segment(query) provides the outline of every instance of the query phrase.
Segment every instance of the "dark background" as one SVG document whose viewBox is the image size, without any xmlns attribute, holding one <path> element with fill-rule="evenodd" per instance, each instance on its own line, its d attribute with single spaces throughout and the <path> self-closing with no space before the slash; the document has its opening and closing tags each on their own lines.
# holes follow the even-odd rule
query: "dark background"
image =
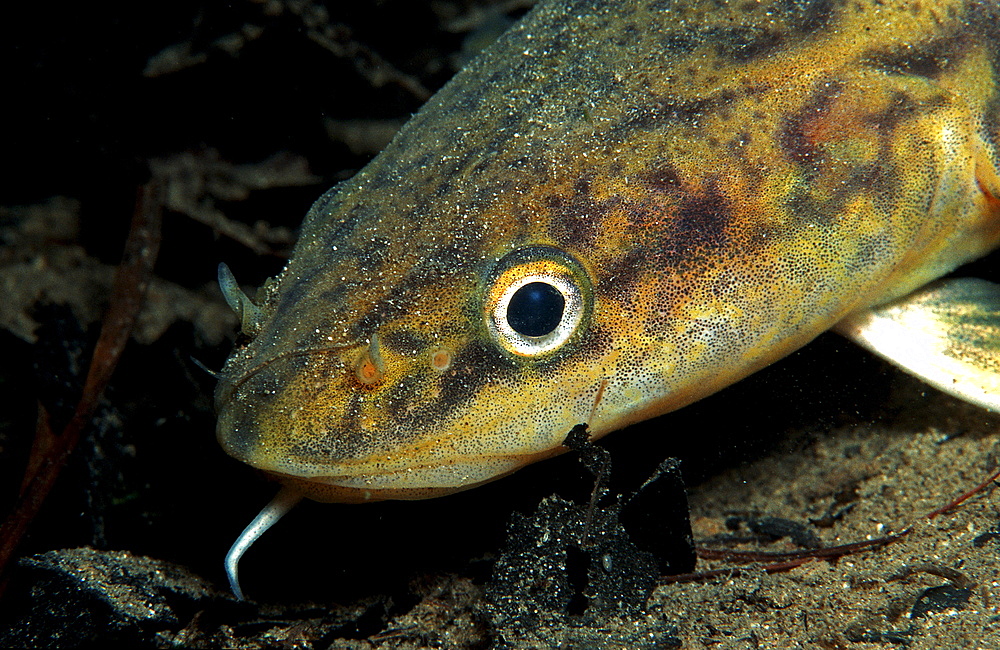
<svg viewBox="0 0 1000 650">
<path fill-rule="evenodd" d="M 327 131 L 325 120 L 379 120 L 391 125 L 417 110 L 425 99 L 411 84 L 377 81 L 386 68 L 432 91 L 444 83 L 479 41 L 523 13 L 528 2 L 355 0 L 312 5 L 329 13 L 322 30 L 343 47 L 340 53 L 317 42 L 307 20 L 280 3 L 159 1 L 104 7 L 92 3 L 26 4 L 0 22 L 0 84 L 4 88 L 2 148 L 6 162 L 0 186 L 0 206 L 29 205 L 60 195 L 80 200 L 80 230 L 76 241 L 50 241 L 51 246 L 77 245 L 102 263 L 115 266 L 120 258 L 138 186 L 148 178 L 150 159 L 212 151 L 229 164 L 256 163 L 282 151 L 303 157 L 320 180 L 313 185 L 256 190 L 244 201 L 219 201 L 216 206 L 232 221 L 294 229 L 318 194 L 363 166 L 371 153 L 354 151 Z M 213 381 L 191 359 L 220 368 L 233 342 L 209 345 L 190 322 L 178 321 L 153 343 L 128 347 L 93 428 L 89 430 L 21 548 L 22 555 L 84 545 L 123 550 L 180 563 L 222 586 L 222 556 L 241 530 L 273 495 L 276 487 L 222 453 L 214 442 Z M 459 571 L 485 577 L 512 510 L 528 510 L 553 491 L 582 500 L 591 484 L 575 458 L 566 455 L 471 492 L 431 501 L 350 506 L 304 503 L 254 546 L 241 565 L 245 590 L 267 599 L 337 599 L 401 588 L 420 571 Z M 745 382 L 686 409 L 608 437 L 616 490 L 633 488 L 667 455 L 680 455 L 690 484 L 776 445 L 789 430 L 807 428 L 821 435 L 831 427 L 884 414 L 896 372 L 837 337 L 827 334 L 811 346 Z M 44 351 L 73 341 L 85 360 L 98 326 L 60 308 L 35 312 L 50 333 L 37 345 L 0 331 L 0 514 L 13 504 L 33 433 L 37 402 L 65 390 L 64 369 Z M 256 286 L 282 268 L 287 247 L 277 246 L 262 256 L 182 213 L 166 212 L 157 277 L 193 291 L 208 291 L 220 260 L 229 264 L 242 284 Z M 143 75 L 151 60 L 170 46 L 187 47 L 201 62 L 175 71 Z M 222 46 L 248 24 L 256 37 L 237 48 Z M 973 271 L 988 276 L 994 262 L 987 260 Z"/>
</svg>

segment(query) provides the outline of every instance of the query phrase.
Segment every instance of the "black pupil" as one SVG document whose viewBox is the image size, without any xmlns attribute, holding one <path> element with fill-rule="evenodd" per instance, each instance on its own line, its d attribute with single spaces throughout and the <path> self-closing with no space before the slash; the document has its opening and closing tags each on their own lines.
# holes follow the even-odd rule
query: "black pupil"
<svg viewBox="0 0 1000 650">
<path fill-rule="evenodd" d="M 507 321 L 511 328 L 525 336 L 542 336 L 554 331 L 562 319 L 565 303 L 563 295 L 552 285 L 542 282 L 533 282 L 523 286 L 515 292 L 508 303 L 507 312 Z"/>
</svg>

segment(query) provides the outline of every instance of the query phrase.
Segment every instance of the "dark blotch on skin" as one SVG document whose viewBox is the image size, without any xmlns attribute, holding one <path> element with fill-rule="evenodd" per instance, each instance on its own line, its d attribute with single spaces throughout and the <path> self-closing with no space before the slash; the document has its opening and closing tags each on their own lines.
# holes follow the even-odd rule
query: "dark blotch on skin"
<svg viewBox="0 0 1000 650">
<path fill-rule="evenodd" d="M 386 240 L 382 238 L 376 238 L 362 248 L 357 249 L 355 253 L 360 272 L 365 275 L 372 275 L 377 274 L 385 262 L 389 251 L 390 243 Z"/>
<path fill-rule="evenodd" d="M 786 0 L 782 4 L 786 8 L 784 12 L 792 29 L 801 34 L 809 34 L 821 30 L 829 24 L 836 6 L 841 3 L 834 0 Z"/>
<path fill-rule="evenodd" d="M 717 36 L 719 41 L 717 48 L 719 55 L 738 63 L 747 62 L 775 51 L 783 45 L 784 37 L 781 33 L 766 29 L 751 27 L 737 27 L 720 31 Z"/>
<path fill-rule="evenodd" d="M 666 126 L 677 124 L 689 125 L 713 112 L 727 110 L 733 102 L 739 98 L 739 92 L 725 89 L 704 98 L 694 99 L 685 99 L 670 95 L 661 97 L 643 107 L 629 113 L 631 116 L 614 125 L 606 135 L 609 142 L 624 142 L 634 131 L 649 131 Z"/>
<path fill-rule="evenodd" d="M 702 43 L 701 39 L 688 34 L 677 32 L 669 32 L 660 39 L 661 49 L 665 55 L 679 56 L 688 53 L 692 51 Z"/>
<path fill-rule="evenodd" d="M 606 214 L 620 203 L 620 199 L 613 197 L 603 201 L 595 201 L 591 195 L 591 178 L 581 178 L 574 183 L 572 195 L 568 198 L 554 197 L 549 199 L 549 206 L 552 211 L 551 226 L 551 234 L 555 240 L 568 247 L 580 248 L 594 245 Z"/>
<path fill-rule="evenodd" d="M 686 100 L 670 96 L 662 98 L 655 106 L 653 120 L 658 121 L 664 121 L 672 123 L 691 123 L 702 117 L 708 112 L 718 110 L 729 105 L 737 99 L 737 93 L 731 90 L 724 90 L 702 99 Z"/>
<path fill-rule="evenodd" d="M 467 260 L 478 255 L 479 249 L 466 241 L 453 241 L 436 249 L 432 255 L 424 259 L 415 267 L 409 273 L 398 287 L 397 292 L 404 291 L 412 291 L 429 286 L 454 274 L 457 269 L 462 269 Z"/>
<path fill-rule="evenodd" d="M 406 420 L 408 415 L 407 411 L 415 401 L 421 394 L 421 388 L 424 378 L 419 375 L 413 375 L 403 379 L 391 389 L 391 393 L 387 396 L 386 403 L 386 407 L 392 419 L 398 421 L 402 421 Z"/>
<path fill-rule="evenodd" d="M 283 287 L 288 287 L 282 293 L 277 306 L 274 312 L 276 318 L 281 318 L 282 316 L 297 317 L 292 315 L 297 313 L 296 307 L 300 304 L 300 300 L 304 297 L 308 290 L 308 285 L 312 280 L 312 276 L 296 278 L 292 283 L 285 282 Z"/>
<path fill-rule="evenodd" d="M 848 201 L 853 196 L 866 193 L 875 197 L 894 197 L 898 194 L 899 176 L 889 163 L 884 161 L 867 165 L 863 165 L 851 171 L 833 195 L 825 199 L 818 199 L 808 183 L 799 184 L 789 195 L 785 205 L 788 214 L 792 221 L 824 227 L 830 227 L 844 211 Z"/>
<path fill-rule="evenodd" d="M 662 193 L 673 193 L 678 192 L 681 188 L 681 181 L 676 169 L 668 163 L 657 164 L 654 169 L 641 175 L 642 182 L 651 190 Z"/>
<path fill-rule="evenodd" d="M 791 220 L 798 223 L 809 223 L 824 226 L 829 225 L 833 218 L 837 213 L 837 209 L 843 206 L 845 197 L 843 194 L 823 201 L 818 200 L 807 184 L 798 184 L 789 194 L 785 203 L 786 210 Z"/>
<path fill-rule="evenodd" d="M 728 201 L 713 185 L 705 193 L 691 194 L 684 197 L 675 214 L 670 231 L 656 245 L 660 258 L 676 267 L 681 267 L 691 263 L 696 263 L 706 255 L 725 247 L 729 240 L 727 229 L 733 218 L 733 211 Z"/>
<path fill-rule="evenodd" d="M 638 280 L 649 272 L 646 263 L 648 262 L 649 252 L 641 247 L 637 247 L 616 258 L 605 263 L 601 281 L 595 288 L 597 293 L 606 298 L 622 302 L 628 302 L 632 296 L 632 290 Z"/>
<path fill-rule="evenodd" d="M 339 423 L 339 427 L 341 431 L 341 439 L 353 437 L 356 438 L 361 429 L 360 425 L 361 405 L 361 396 L 355 392 L 351 397 L 347 407 Z M 349 433 L 354 435 L 345 436 L 344 434 Z"/>
<path fill-rule="evenodd" d="M 477 394 L 484 377 L 493 377 L 501 381 L 508 379 L 512 373 L 517 372 L 517 366 L 503 355 L 494 344 L 472 341 L 453 358 L 451 369 L 440 380 L 441 392 L 434 413 L 436 417 L 441 417 L 462 406 Z"/>
<path fill-rule="evenodd" d="M 374 306 L 357 320 L 351 327 L 351 334 L 353 339 L 363 340 L 369 337 L 379 329 L 384 323 L 389 322 L 399 317 L 410 309 L 411 305 L 408 301 L 400 300 L 387 301 L 383 300 Z"/>
<path fill-rule="evenodd" d="M 726 229 L 733 216 L 732 210 L 727 200 L 713 187 L 705 194 L 687 196 L 677 211 L 677 228 L 679 233 L 685 233 L 688 240 L 695 243 L 700 247 L 719 248 L 725 245 L 727 241 Z"/>
<path fill-rule="evenodd" d="M 533 184 L 543 185 L 549 182 L 550 178 L 550 169 L 543 157 L 538 155 L 527 155 L 511 161 L 508 165 L 509 169 L 527 174 Z M 510 187 L 509 181 L 506 181 L 504 187 Z"/>
<path fill-rule="evenodd" d="M 899 192 L 899 174 L 894 164 L 886 162 L 861 165 L 850 173 L 847 184 L 840 191 L 845 195 L 844 200 L 845 205 L 847 196 L 862 193 L 882 194 L 888 196 L 897 196 Z M 843 209 L 843 205 L 839 208 Z"/>
<path fill-rule="evenodd" d="M 816 166 L 819 162 L 820 153 L 806 135 L 806 128 L 811 121 L 823 117 L 842 90 L 844 85 L 838 81 L 822 82 L 817 83 L 817 90 L 801 110 L 789 116 L 781 128 L 779 139 L 780 144 L 790 160 L 804 167 L 807 172 L 815 172 Z"/>
<path fill-rule="evenodd" d="M 348 284 L 342 283 L 329 290 L 322 292 L 319 296 L 319 300 L 326 304 L 328 308 L 338 305 L 343 301 L 348 292 Z"/>
<path fill-rule="evenodd" d="M 371 219 L 375 216 L 366 210 L 355 205 L 345 216 L 343 220 L 338 223 L 331 224 L 329 228 L 324 228 L 322 233 L 323 241 L 330 255 L 334 254 L 334 245 L 339 248 L 344 246 L 346 241 L 354 231 L 358 224 L 364 219 Z"/>
<path fill-rule="evenodd" d="M 896 92 L 888 106 L 884 110 L 866 117 L 866 121 L 876 126 L 883 137 L 888 137 L 901 122 L 912 117 L 920 111 L 924 111 L 932 107 L 927 103 L 918 104 L 909 96 L 900 92 Z"/>
<path fill-rule="evenodd" d="M 603 328 L 594 324 L 587 328 L 585 336 L 581 344 L 588 354 L 596 358 L 598 358 L 607 352 L 616 342 L 616 337 L 610 332 Z"/>
<path fill-rule="evenodd" d="M 859 238 L 859 242 L 856 248 L 856 252 L 854 256 L 857 268 L 865 268 L 871 265 L 877 264 L 884 256 L 889 246 L 888 238 L 884 233 L 879 233 Z"/>
<path fill-rule="evenodd" d="M 963 37 L 953 36 L 935 40 L 921 46 L 872 52 L 862 58 L 863 63 L 879 70 L 895 74 L 906 74 L 935 79 L 950 66 L 959 63 L 963 52 Z"/>
<path fill-rule="evenodd" d="M 361 408 L 359 395 L 353 395 L 345 412 L 337 424 L 326 431 L 324 436 L 320 436 L 318 440 L 308 442 L 292 446 L 289 453 L 293 457 L 297 456 L 310 463 L 317 462 L 317 450 L 322 454 L 321 460 L 325 462 L 332 462 L 348 458 L 354 458 L 364 454 L 370 445 L 371 439 L 370 435 L 361 430 L 360 425 Z"/>
<path fill-rule="evenodd" d="M 384 333 L 380 333 L 380 342 L 383 347 L 398 354 L 407 355 L 411 355 L 416 354 L 423 350 L 427 347 L 427 341 L 423 337 L 408 331 L 390 329 Z"/>
</svg>

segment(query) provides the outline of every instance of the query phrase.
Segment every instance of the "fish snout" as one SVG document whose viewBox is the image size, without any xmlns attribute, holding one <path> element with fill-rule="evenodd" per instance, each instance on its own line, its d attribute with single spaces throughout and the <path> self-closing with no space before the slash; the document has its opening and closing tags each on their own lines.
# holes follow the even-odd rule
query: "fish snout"
<svg viewBox="0 0 1000 650">
<path fill-rule="evenodd" d="M 415 354 L 403 354 L 382 345 L 377 334 L 356 345 L 333 348 L 302 348 L 278 354 L 243 371 L 226 367 L 216 393 L 218 417 L 217 438 L 228 455 L 312 492 L 319 490 L 321 500 L 357 500 L 342 496 L 323 496 L 331 485 L 401 498 L 415 489 L 454 491 L 456 484 L 464 486 L 470 470 L 460 469 L 462 455 L 438 440 L 446 427 L 437 411 L 440 401 L 440 382 L 453 363 L 453 351 L 445 346 L 430 347 Z"/>
</svg>

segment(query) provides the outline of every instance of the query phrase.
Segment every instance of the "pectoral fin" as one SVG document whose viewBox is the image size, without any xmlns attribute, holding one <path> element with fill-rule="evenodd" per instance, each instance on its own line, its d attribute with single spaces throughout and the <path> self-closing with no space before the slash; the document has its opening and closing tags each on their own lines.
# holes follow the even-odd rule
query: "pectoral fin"
<svg viewBox="0 0 1000 650">
<path fill-rule="evenodd" d="M 892 303 L 850 316 L 839 323 L 835 330 L 896 365 L 947 393 L 990 410 L 1000 412 L 1000 286 L 980 279 L 966 278 L 940 281 Z"/>
</svg>

